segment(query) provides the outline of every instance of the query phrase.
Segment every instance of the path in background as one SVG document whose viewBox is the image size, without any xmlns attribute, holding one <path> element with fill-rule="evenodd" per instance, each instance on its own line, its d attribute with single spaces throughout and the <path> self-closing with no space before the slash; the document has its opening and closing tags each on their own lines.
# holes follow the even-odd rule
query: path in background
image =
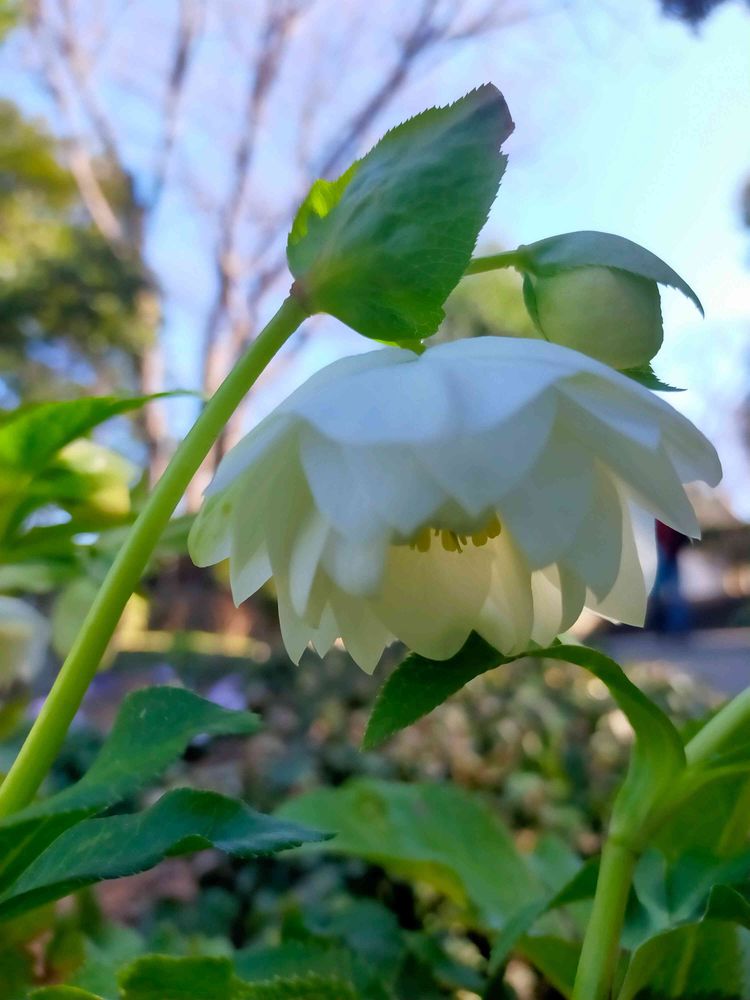
<svg viewBox="0 0 750 1000">
<path fill-rule="evenodd" d="M 585 641 L 596 646 L 627 667 L 635 663 L 658 662 L 682 670 L 708 684 L 718 692 L 736 694 L 750 685 L 750 628 L 697 630 L 677 636 L 660 635 L 652 632 L 621 631 L 591 636 Z"/>
</svg>

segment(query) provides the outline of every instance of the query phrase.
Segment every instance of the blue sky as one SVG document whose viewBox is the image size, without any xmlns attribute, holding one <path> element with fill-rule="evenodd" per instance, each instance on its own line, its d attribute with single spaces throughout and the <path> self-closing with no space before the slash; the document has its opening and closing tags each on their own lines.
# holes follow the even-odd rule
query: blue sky
<svg viewBox="0 0 750 1000">
<path fill-rule="evenodd" d="M 733 414 L 750 387 L 750 233 L 740 225 L 739 195 L 750 172 L 750 17 L 744 4 L 728 2 L 709 18 L 699 34 L 659 15 L 657 0 L 527 0 L 531 14 L 490 37 L 464 47 L 433 68 L 422 66 L 409 87 L 372 128 L 371 142 L 393 123 L 427 106 L 451 100 L 488 79 L 504 90 L 517 128 L 506 146 L 511 161 L 482 240 L 508 246 L 575 229 L 600 229 L 628 236 L 662 256 L 694 286 L 706 307 L 705 321 L 674 291 L 663 294 L 667 340 L 655 366 L 664 379 L 689 391 L 670 397 L 716 441 L 725 464 L 726 484 L 736 509 L 750 518 L 750 461 L 739 444 Z M 170 383 L 190 387 L 195 377 L 197 352 L 191 348 L 200 329 L 200 305 L 210 291 L 211 273 L 201 252 L 207 241 L 200 223 L 175 202 L 165 205 L 149 245 L 150 257 L 168 277 L 167 326 Z M 139 89 L 139 77 L 156 71 L 148 48 L 132 56 L 137 39 L 123 34 L 120 55 L 126 71 L 116 91 L 102 96 L 115 102 L 119 127 L 130 138 L 131 165 L 147 150 L 152 111 Z M 306 352 L 255 396 L 252 416 L 258 417 L 311 371 L 332 358 L 371 347 L 346 328 L 331 322 L 321 325 Z M 341 112 L 340 71 L 352 86 L 365 86 L 365 59 L 384 58 L 375 40 L 364 36 L 349 55 L 350 68 L 332 67 L 331 105 L 322 107 L 324 126 L 335 128 Z M 35 111 L 46 111 L 44 93 L 34 89 L 22 58 L 0 64 L 0 89 Z M 215 57 L 209 56 L 200 86 L 203 117 L 221 116 L 230 97 Z M 263 155 L 271 164 L 272 184 L 289 183 L 284 171 L 284 119 L 300 92 L 291 86 Z M 192 153 L 206 161 L 209 174 L 222 174 L 217 154 L 203 137 Z M 173 403 L 185 419 L 192 405 Z M 153 8 L 153 17 L 161 16 L 168 6 Z"/>
</svg>

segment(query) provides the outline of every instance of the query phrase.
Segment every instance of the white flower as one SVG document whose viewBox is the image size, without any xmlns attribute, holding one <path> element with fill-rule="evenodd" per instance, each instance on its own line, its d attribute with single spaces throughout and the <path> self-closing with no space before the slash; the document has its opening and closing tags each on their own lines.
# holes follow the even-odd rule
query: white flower
<svg viewBox="0 0 750 1000">
<path fill-rule="evenodd" d="M 338 636 L 361 667 L 370 671 L 394 636 L 428 658 L 445 659 L 458 651 L 473 629 L 505 654 L 522 651 L 531 640 L 546 644 L 575 621 L 584 605 L 617 620 L 641 625 L 648 593 L 634 540 L 633 514 L 637 509 L 697 538 L 699 527 L 681 483 L 699 479 L 715 485 L 722 474 L 714 448 L 686 418 L 630 379 L 577 352 L 544 341 L 486 337 L 439 345 L 420 356 L 395 347 L 339 361 L 318 372 L 256 427 L 223 460 L 190 536 L 191 555 L 199 566 L 229 559 L 234 599 L 240 603 L 274 575 L 283 637 L 291 658 L 298 661 L 309 640 L 322 655 Z"/>
<path fill-rule="evenodd" d="M 578 350 L 618 369 L 636 368 L 648 364 L 662 346 L 663 334 L 659 289 L 656 282 L 624 270 L 593 266 L 566 269 L 550 276 L 535 277 L 532 282 L 539 326 L 548 340 Z"/>
<path fill-rule="evenodd" d="M 43 664 L 49 635 L 49 629 L 46 619 L 28 603 L 16 598 L 0 595 L 0 687 L 6 687 L 16 680 L 30 681 L 34 678 Z"/>
</svg>

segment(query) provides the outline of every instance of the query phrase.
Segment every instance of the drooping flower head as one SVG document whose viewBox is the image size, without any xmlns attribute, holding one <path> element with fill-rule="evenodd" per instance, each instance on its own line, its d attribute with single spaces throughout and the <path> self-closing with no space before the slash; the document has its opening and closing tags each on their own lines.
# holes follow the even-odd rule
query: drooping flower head
<svg viewBox="0 0 750 1000">
<path fill-rule="evenodd" d="M 401 348 L 385 349 L 334 363 L 312 377 L 254 429 L 224 458 L 190 536 L 191 556 L 201 566 L 229 559 L 234 599 L 241 603 L 273 575 L 276 584 L 283 641 L 296 662 L 310 641 L 322 655 L 338 636 L 363 669 L 373 670 L 385 646 L 396 637 L 422 655 L 442 660 L 455 654 L 474 630 L 506 655 L 524 650 L 532 640 L 545 645 L 575 621 L 585 606 L 624 623 L 643 624 L 648 592 L 634 537 L 633 518 L 659 519 L 694 538 L 700 530 L 682 484 L 698 479 L 716 485 L 722 472 L 714 448 L 684 416 L 632 380 L 573 350 L 543 341 L 488 337 L 439 345 L 418 356 Z"/>
</svg>

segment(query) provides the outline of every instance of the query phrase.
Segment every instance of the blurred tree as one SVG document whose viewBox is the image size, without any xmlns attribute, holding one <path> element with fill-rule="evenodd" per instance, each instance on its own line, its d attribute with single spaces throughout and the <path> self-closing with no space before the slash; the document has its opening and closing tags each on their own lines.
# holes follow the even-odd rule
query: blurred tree
<svg viewBox="0 0 750 1000">
<path fill-rule="evenodd" d="M 524 17 L 531 0 L 419 0 L 407 5 L 391 0 L 378 4 L 324 0 L 176 0 L 155 4 L 141 0 L 25 0 L 20 27 L 10 35 L 1 57 L 10 62 L 21 59 L 24 73 L 32 66 L 32 77 L 66 143 L 68 162 L 82 201 L 99 235 L 120 259 L 146 259 L 156 275 L 169 321 L 167 334 L 144 346 L 139 356 L 140 389 L 149 393 L 163 388 L 171 362 L 198 368 L 197 380 L 204 393 L 211 393 L 255 332 L 266 310 L 266 294 L 286 291 L 284 244 L 290 217 L 312 178 L 337 175 L 378 133 L 391 105 L 420 70 L 432 70 L 459 46 Z M 152 405 L 147 418 L 153 476 L 164 467 L 169 444 L 162 412 Z M 245 419 L 240 412 L 192 488 L 196 502 L 219 454 L 239 436 Z"/>
<path fill-rule="evenodd" d="M 66 393 L 66 382 L 85 381 L 93 392 L 133 387 L 133 359 L 147 342 L 154 323 L 149 323 L 150 284 L 139 259 L 115 251 L 86 217 L 72 174 L 60 164 L 58 143 L 39 126 L 25 119 L 11 102 L 0 102 L 0 378 L 9 397 L 27 398 Z"/>
</svg>

